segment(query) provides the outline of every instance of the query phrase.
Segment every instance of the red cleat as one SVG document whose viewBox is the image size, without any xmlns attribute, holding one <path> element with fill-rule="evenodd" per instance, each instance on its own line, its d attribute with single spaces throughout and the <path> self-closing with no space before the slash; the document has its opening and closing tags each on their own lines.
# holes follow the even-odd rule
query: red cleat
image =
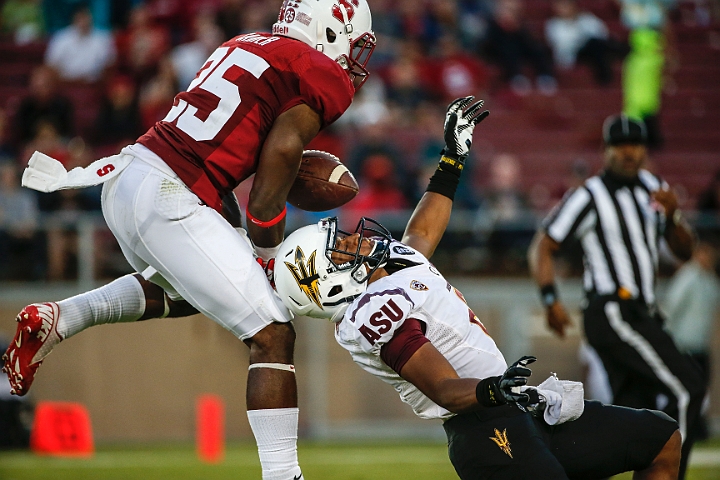
<svg viewBox="0 0 720 480">
<path fill-rule="evenodd" d="M 28 305 L 16 317 L 18 325 L 15 337 L 2 357 L 3 363 L 3 371 L 7 374 L 11 387 L 11 393 L 20 396 L 25 395 L 29 390 L 33 382 L 36 372 L 43 360 L 63 338 L 57 333 L 57 322 L 59 314 L 59 306 L 53 302 Z"/>
</svg>

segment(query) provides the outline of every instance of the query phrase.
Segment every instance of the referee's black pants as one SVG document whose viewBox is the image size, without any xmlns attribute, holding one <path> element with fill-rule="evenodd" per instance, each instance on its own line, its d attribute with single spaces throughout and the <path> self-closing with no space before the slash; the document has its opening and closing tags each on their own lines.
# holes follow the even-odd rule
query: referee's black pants
<svg viewBox="0 0 720 480">
<path fill-rule="evenodd" d="M 584 311 L 584 327 L 588 342 L 598 353 L 606 370 L 613 393 L 613 404 L 624 406 L 655 409 L 663 411 L 678 421 L 680 431 L 683 437 L 683 454 L 681 464 L 680 479 L 684 478 L 688 458 L 693 441 L 690 434 L 699 420 L 706 384 L 700 369 L 690 358 L 680 352 L 669 335 L 663 328 L 664 321 L 657 311 L 652 311 L 644 302 L 637 300 L 621 300 L 616 297 L 597 296 L 588 299 L 588 304 Z"/>
</svg>

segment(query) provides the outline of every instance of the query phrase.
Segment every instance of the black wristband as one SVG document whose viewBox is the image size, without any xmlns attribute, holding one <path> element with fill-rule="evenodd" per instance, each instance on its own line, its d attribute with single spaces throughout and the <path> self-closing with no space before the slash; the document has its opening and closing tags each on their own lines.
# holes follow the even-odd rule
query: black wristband
<svg viewBox="0 0 720 480">
<path fill-rule="evenodd" d="M 552 306 L 558 299 L 556 289 L 554 284 L 549 284 L 541 287 L 540 290 L 540 295 L 542 304 L 546 307 Z"/>
<path fill-rule="evenodd" d="M 440 194 L 453 200 L 458 186 L 460 177 L 464 166 L 462 159 L 456 159 L 443 154 L 436 170 L 430 180 L 426 191 Z"/>
<path fill-rule="evenodd" d="M 497 376 L 498 377 L 491 377 L 481 380 L 476 387 L 476 397 L 479 404 L 486 407 L 493 407 L 506 404 L 507 402 L 499 390 L 498 383 L 501 377 Z"/>
</svg>

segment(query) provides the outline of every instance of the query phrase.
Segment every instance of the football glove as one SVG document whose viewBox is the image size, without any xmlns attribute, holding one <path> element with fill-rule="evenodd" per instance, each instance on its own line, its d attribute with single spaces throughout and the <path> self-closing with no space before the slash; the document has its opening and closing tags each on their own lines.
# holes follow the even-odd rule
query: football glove
<svg viewBox="0 0 720 480">
<path fill-rule="evenodd" d="M 444 127 L 444 133 L 445 147 L 442 152 L 443 157 L 459 162 L 458 168 L 461 170 L 472 144 L 472 138 L 474 127 L 489 115 L 489 110 L 481 111 L 484 104 L 483 99 L 473 103 L 474 96 L 459 98 L 454 101 L 448 106 Z"/>
<path fill-rule="evenodd" d="M 513 402 L 523 404 L 529 403 L 531 399 L 528 393 L 521 392 L 520 387 L 527 385 L 527 378 L 531 376 L 532 371 L 526 366 L 536 361 L 536 357 L 530 356 L 524 356 L 507 368 L 502 376 L 491 377 L 481 380 L 476 388 L 476 396 L 480 404 L 487 407 L 498 406 Z"/>
</svg>

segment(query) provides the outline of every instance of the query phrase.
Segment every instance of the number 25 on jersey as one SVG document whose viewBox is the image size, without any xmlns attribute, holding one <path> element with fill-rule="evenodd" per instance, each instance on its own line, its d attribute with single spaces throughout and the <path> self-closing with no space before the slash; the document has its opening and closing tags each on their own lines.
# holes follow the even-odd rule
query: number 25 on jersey
<svg viewBox="0 0 720 480">
<path fill-rule="evenodd" d="M 224 77 L 227 71 L 234 66 L 238 67 L 248 72 L 258 79 L 270 66 L 263 58 L 239 48 L 220 47 L 209 58 L 202 70 L 189 86 L 187 91 L 192 92 L 199 88 L 214 95 L 219 99 L 217 107 L 208 114 L 207 118 L 203 120 L 197 116 L 198 108 L 182 98 L 172 108 L 163 120 L 170 123 L 177 120 L 177 127 L 196 141 L 206 141 L 211 140 L 217 135 L 232 116 L 242 102 L 238 86 Z"/>
</svg>

